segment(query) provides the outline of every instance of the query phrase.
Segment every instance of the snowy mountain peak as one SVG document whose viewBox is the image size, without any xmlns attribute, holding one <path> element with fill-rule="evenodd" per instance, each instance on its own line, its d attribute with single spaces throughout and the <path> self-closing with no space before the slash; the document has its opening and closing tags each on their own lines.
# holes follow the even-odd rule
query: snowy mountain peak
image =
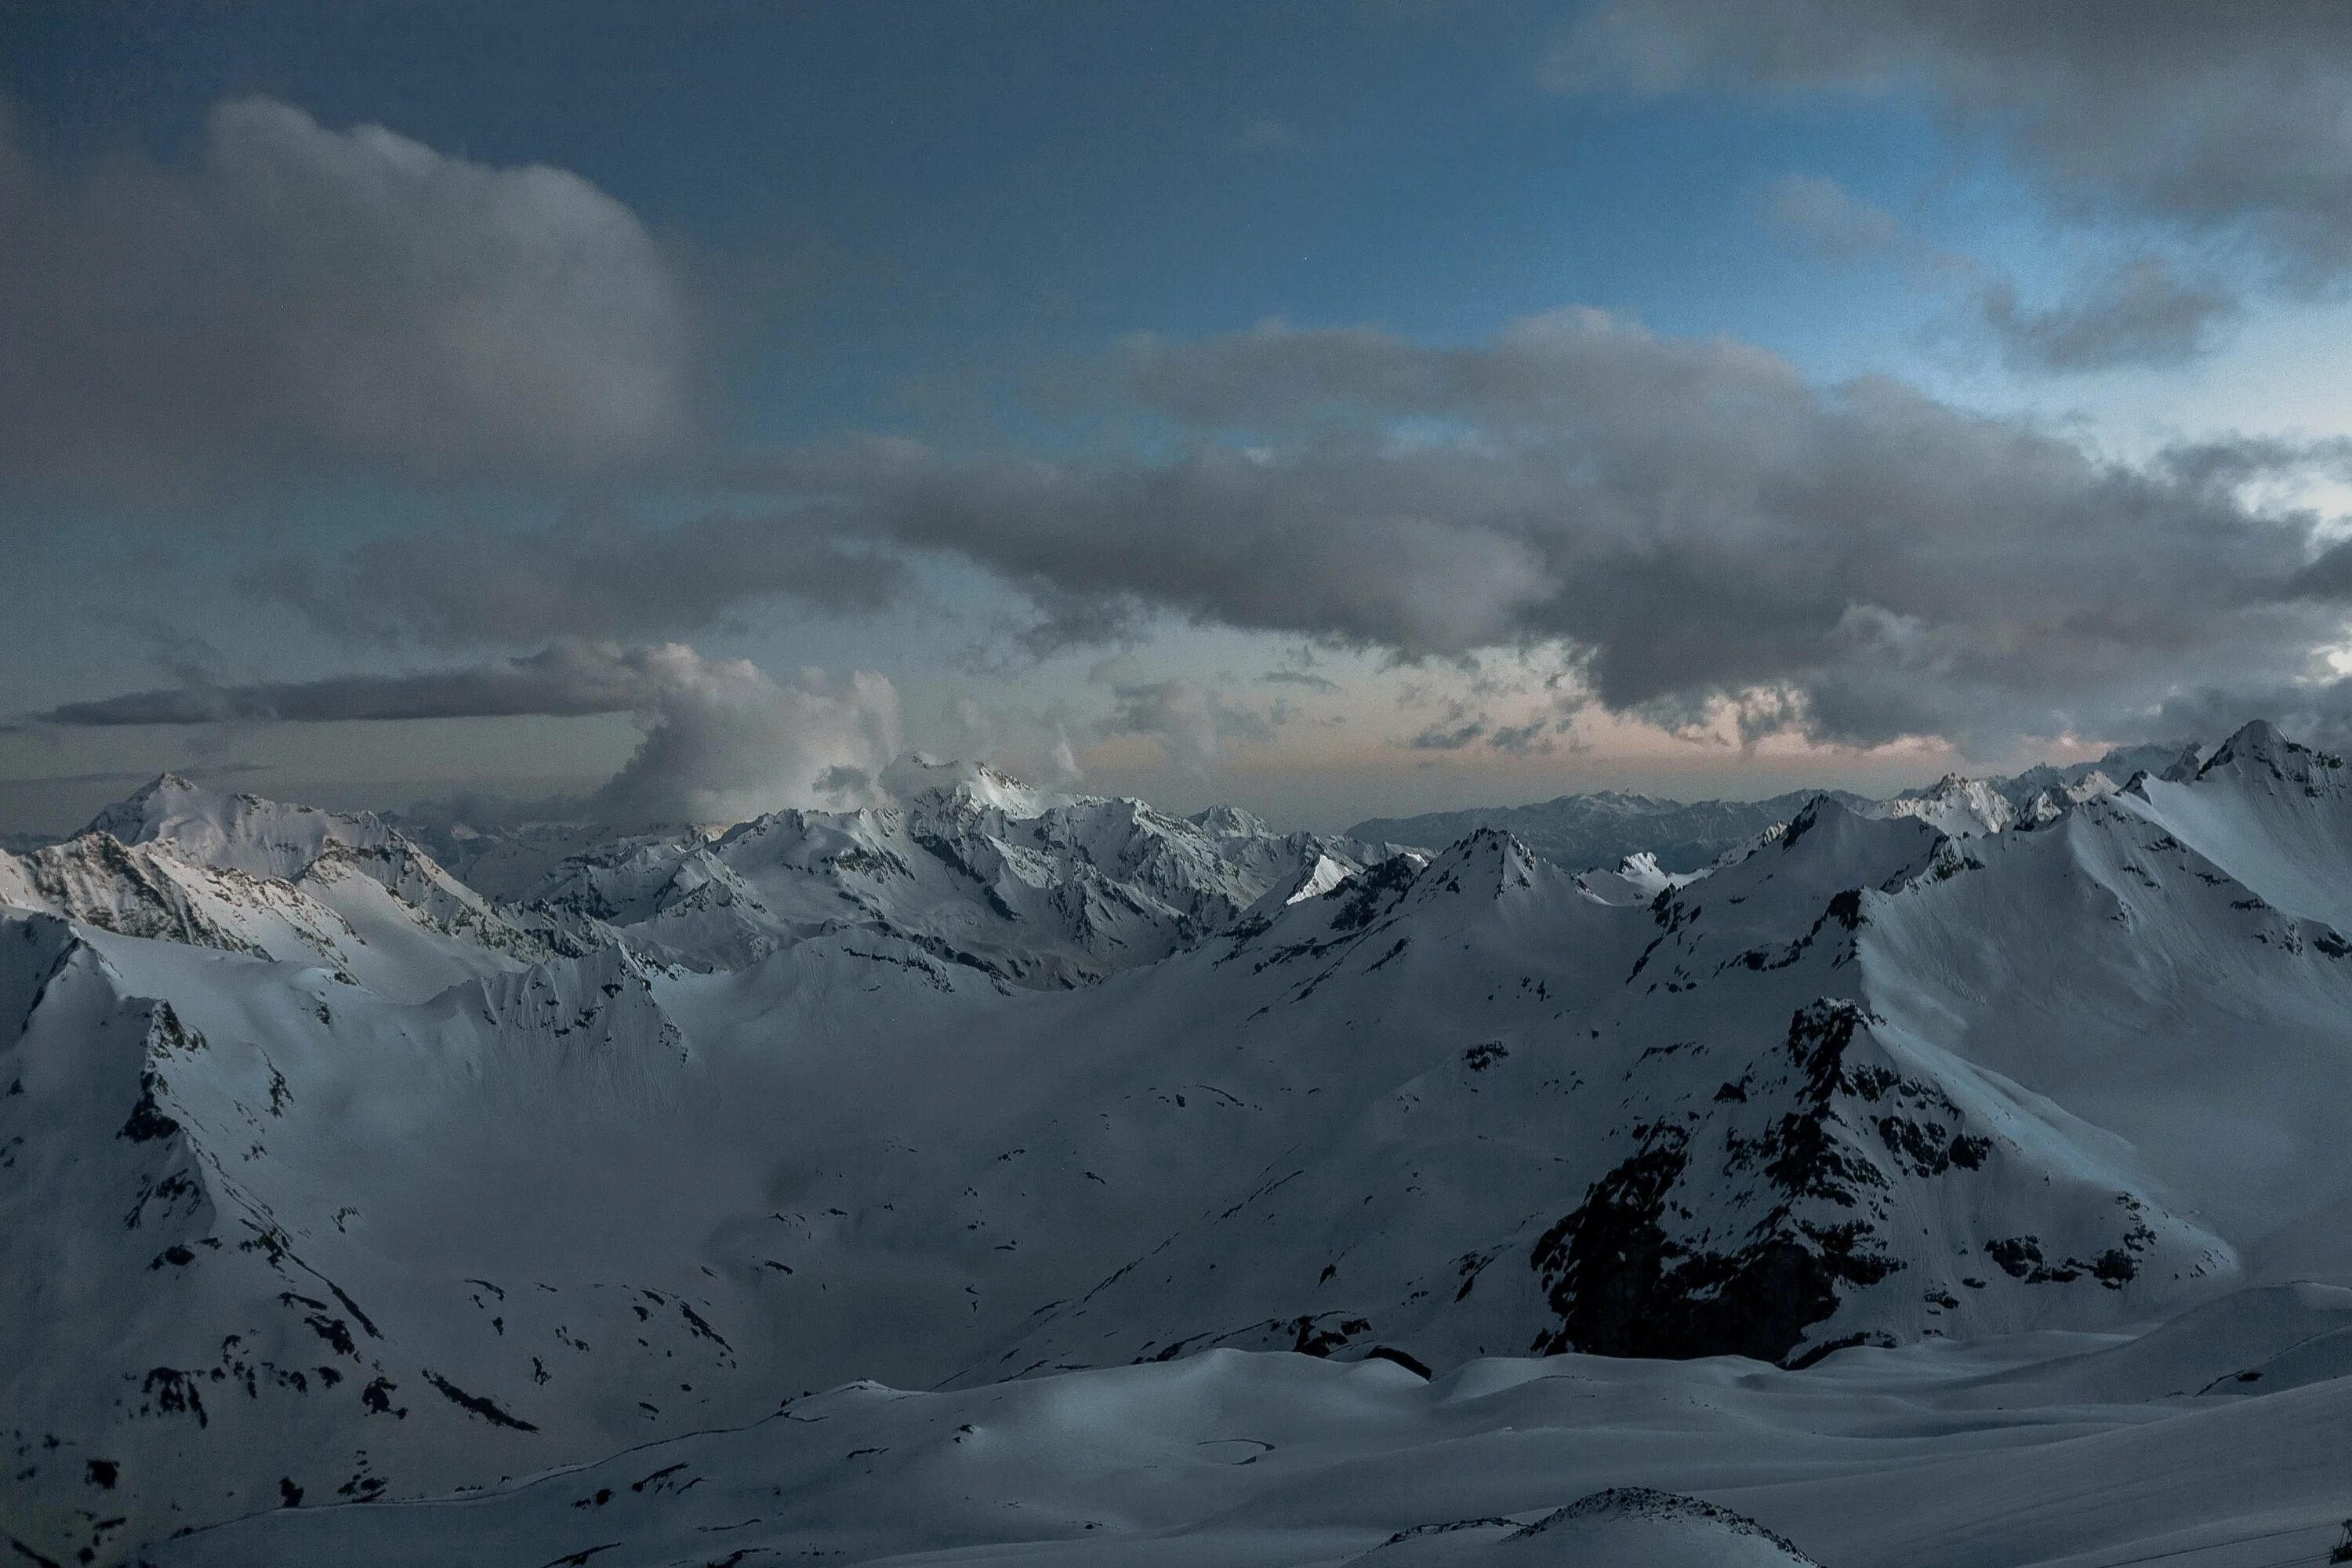
<svg viewBox="0 0 2352 1568">
<path fill-rule="evenodd" d="M 1946 774 L 1935 786 L 1918 794 L 1886 801 L 1872 810 L 1871 815 L 1915 817 L 1952 837 L 2000 832 L 2017 821 L 2018 809 L 1990 782 L 1968 778 L 1955 773 Z"/>
<path fill-rule="evenodd" d="M 212 793 L 188 777 L 171 771 L 165 771 L 109 809 L 115 809 L 134 805 L 143 805 L 157 797 L 189 796 Z"/>
<path fill-rule="evenodd" d="M 881 783 L 886 792 L 912 809 L 961 814 L 993 812 L 1013 820 L 1033 819 L 1055 806 L 1072 804 L 1075 797 L 1037 789 L 988 764 L 971 761 L 944 761 L 919 752 L 901 755 L 883 770 Z"/>
<path fill-rule="evenodd" d="M 20 864 L 21 871 L 48 880 L 47 900 L 34 905 L 93 920 L 139 911 L 129 930 L 153 921 L 159 910 L 189 902 L 236 940 L 205 942 L 290 958 L 281 928 L 290 921 L 301 946 L 344 966 L 362 962 L 396 992 L 429 994 L 470 974 L 548 956 L 546 933 L 523 931 L 444 868 L 415 841 L 373 812 L 344 814 L 207 788 L 167 773 L 136 794 L 101 811 L 78 837 Z M 393 973 L 399 950 L 412 947 L 405 979 Z"/>
<path fill-rule="evenodd" d="M 1928 865 L 1937 846 L 1949 837 L 1931 820 L 1914 813 L 1882 815 L 1859 813 L 1823 794 L 1792 819 L 1769 856 L 1757 857 L 1715 874 L 1697 886 L 1715 890 L 1733 872 L 1743 878 L 1768 879 L 1800 871 L 1806 881 L 1828 887 L 1893 887 Z"/>
<path fill-rule="evenodd" d="M 1595 868 L 1577 874 L 1576 886 L 1599 901 L 1614 905 L 1646 904 L 1667 889 L 1682 887 L 1704 876 L 1705 872 L 1677 874 L 1664 870 L 1654 853 L 1643 851 L 1625 856 L 1614 869 Z"/>
<path fill-rule="evenodd" d="M 2105 772 L 2094 770 L 2065 789 L 2064 797 L 2072 804 L 2081 804 L 2091 799 L 2103 798 L 2116 793 L 2118 786 Z"/>
<path fill-rule="evenodd" d="M 2012 826 L 2037 827 L 2060 819 L 2074 808 L 2093 801 L 2114 796 L 2123 788 L 2134 787 L 2147 775 L 2144 772 L 2132 774 L 2132 785 L 2119 786 L 2105 773 L 2095 769 L 2069 784 L 2041 790 L 2018 808 Z"/>
<path fill-rule="evenodd" d="M 2226 773 L 2249 784 L 2265 778 L 2315 794 L 2342 791 L 2347 784 L 2344 760 L 2336 755 L 2309 748 L 2290 740 L 2267 721 L 2255 720 L 2233 733 L 2200 766 L 2195 776 L 2199 782 Z"/>
<path fill-rule="evenodd" d="M 2193 780 L 2204 763 L 2207 752 L 2201 743 L 2191 743 L 2184 748 L 2167 766 L 2151 771 L 2161 782 L 2182 783 Z"/>
<path fill-rule="evenodd" d="M 1617 875 L 1631 884 L 1649 889 L 1653 895 L 1657 891 L 1689 879 L 1677 877 L 1662 869 L 1654 853 L 1643 851 L 1625 857 L 1617 868 Z"/>
<path fill-rule="evenodd" d="M 1349 868 L 1326 854 L 1318 857 L 1314 865 L 1281 900 L 1285 906 L 1297 904 L 1326 895 L 1344 882 L 1353 874 Z"/>
<path fill-rule="evenodd" d="M 216 791 L 167 773 L 131 795 L 100 811 L 82 831 L 108 834 L 126 844 L 163 843 L 183 860 L 217 869 L 233 869 L 255 877 L 299 878 L 331 846 L 375 848 L 404 838 L 373 813 L 337 814 L 307 805 L 280 803 L 250 794 Z"/>
<path fill-rule="evenodd" d="M 1242 808 L 1229 805 L 1217 805 L 1185 819 L 1212 837 L 1255 837 L 1267 835 L 1271 830 L 1262 818 Z"/>
<path fill-rule="evenodd" d="M 1419 889 L 1475 892 L 1490 896 L 1532 887 L 1538 860 L 1532 851 L 1513 834 L 1504 829 L 1481 827 L 1446 849 L 1431 862 L 1417 886 Z"/>
</svg>

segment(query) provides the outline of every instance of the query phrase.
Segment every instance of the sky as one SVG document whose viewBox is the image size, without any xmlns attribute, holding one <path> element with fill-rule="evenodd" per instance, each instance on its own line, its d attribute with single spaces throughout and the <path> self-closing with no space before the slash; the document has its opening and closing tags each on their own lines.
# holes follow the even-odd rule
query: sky
<svg viewBox="0 0 2352 1568">
<path fill-rule="evenodd" d="M 0 832 L 64 831 L 159 770 L 332 805 L 702 822 L 874 801 L 898 751 L 979 758 L 1054 787 L 1250 806 L 1286 827 L 1609 788 L 1754 797 L 1814 783 L 1877 791 L 2271 719 L 2328 741 L 2348 728 L 2352 304 L 2352 11 L 2327 3 L 1958 0 L 1370 0 L 772 4 L 0 5 Z"/>
</svg>

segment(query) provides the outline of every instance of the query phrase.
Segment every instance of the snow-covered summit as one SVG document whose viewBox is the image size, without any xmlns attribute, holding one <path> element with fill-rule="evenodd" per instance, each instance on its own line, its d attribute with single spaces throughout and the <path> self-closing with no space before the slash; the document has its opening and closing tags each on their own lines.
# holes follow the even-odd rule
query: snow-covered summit
<svg viewBox="0 0 2352 1568">
<path fill-rule="evenodd" d="M 969 761 L 944 761 L 919 752 L 902 754 L 883 770 L 880 783 L 890 796 L 911 809 L 927 815 L 992 812 L 1009 819 L 1030 819 L 1055 807 L 1070 805 L 1074 797 L 1035 788 L 985 763 Z"/>
<path fill-rule="evenodd" d="M 343 814 L 273 801 L 249 794 L 216 791 L 168 773 L 99 813 L 82 831 L 107 834 L 126 844 L 162 843 L 186 862 L 292 882 L 331 850 L 376 850 L 406 839 L 375 813 Z"/>
<path fill-rule="evenodd" d="M 1647 903 L 1665 890 L 1688 884 L 1705 872 L 1675 874 L 1664 870 L 1653 852 L 1641 851 L 1624 857 L 1613 869 L 1597 868 L 1577 874 L 1577 884 L 1601 901 L 1615 904 Z"/>
<path fill-rule="evenodd" d="M 168 773 L 97 816 L 78 837 L 47 852 L 56 879 L 68 863 L 111 868 L 121 887 L 107 895 L 85 875 L 79 907 L 94 910 L 110 899 L 121 907 L 151 900 L 135 886 L 142 868 L 181 884 L 212 883 L 214 901 L 284 903 L 289 891 L 327 915 L 297 911 L 295 923 L 317 932 L 324 923 L 339 927 L 341 955 L 398 991 L 432 990 L 488 967 L 513 967 L 549 955 L 551 933 L 520 925 L 442 867 L 415 840 L 376 813 L 341 813 L 207 788 Z M 111 842 L 129 847 L 128 858 L 103 850 Z"/>
<path fill-rule="evenodd" d="M 2018 820 L 2018 809 L 1990 783 L 1949 773 L 1935 785 L 1920 794 L 1895 797 L 1869 809 L 1869 815 L 1915 817 L 1954 837 L 2002 831 Z"/>
<path fill-rule="evenodd" d="M 2341 756 L 2293 742 L 2268 721 L 2255 719 L 2231 735 L 2199 766 L 2195 778 L 2200 781 L 2221 774 L 2236 778 L 2242 784 L 2258 787 L 2263 782 L 2303 790 L 2314 795 L 2341 795 L 2352 790 L 2352 778 Z"/>
<path fill-rule="evenodd" d="M 1240 807 L 1229 805 L 1217 805 L 1192 816 L 1185 819 L 1212 837 L 1254 839 L 1271 836 L 1271 830 L 1263 818 Z"/>
</svg>

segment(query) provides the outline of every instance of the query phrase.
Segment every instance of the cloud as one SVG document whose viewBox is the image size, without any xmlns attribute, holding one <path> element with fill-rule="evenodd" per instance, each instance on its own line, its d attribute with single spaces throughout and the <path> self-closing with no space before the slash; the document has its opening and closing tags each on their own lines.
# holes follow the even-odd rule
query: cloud
<svg viewBox="0 0 2352 1568">
<path fill-rule="evenodd" d="M 2095 370 L 2123 364 L 2172 365 L 2192 359 L 2209 349 L 2214 328 L 2239 313 L 2235 296 L 2213 283 L 2183 279 L 2159 258 L 2143 257 L 2129 262 L 2070 300 L 2039 310 L 2019 304 L 2013 287 L 2005 281 L 1990 282 L 1978 292 L 1978 305 L 2011 365 L 2056 371 Z"/>
<path fill-rule="evenodd" d="M 46 723 L 68 727 L 206 724 L 228 721 L 321 722 L 530 715 L 581 716 L 648 709 L 699 657 L 682 647 L 625 648 L 607 644 L 565 642 L 527 658 L 496 659 L 457 668 L 392 675 L 335 677 L 299 682 L 252 685 L 191 684 L 63 705 L 38 716 Z"/>
<path fill-rule="evenodd" d="M 1207 688 L 1191 679 L 1174 679 L 1155 682 L 1122 682 L 1114 685 L 1115 710 L 1096 726 L 1099 736 L 1135 735 L 1156 741 L 1172 763 L 1196 773 L 1205 773 L 1217 758 L 1225 741 L 1233 739 L 1269 739 L 1275 724 L 1265 716 L 1233 705 Z"/>
<path fill-rule="evenodd" d="M 2165 258 L 2150 255 L 2133 256 L 2078 281 L 2056 301 L 2038 306 L 2023 302 L 2013 281 L 1980 262 L 1927 246 L 1890 213 L 1853 195 L 1834 181 L 1818 175 L 1790 174 L 1773 184 L 1765 203 L 1769 220 L 1836 263 L 1852 264 L 1884 258 L 1898 261 L 1920 287 L 1957 293 L 2013 368 L 2063 373 L 2101 370 L 2126 364 L 2166 365 L 2185 362 L 2210 349 L 2217 328 L 2237 315 L 2241 305 L 2233 293 L 2210 279 L 2187 279 Z"/>
<path fill-rule="evenodd" d="M 1903 225 L 1890 213 L 1853 195 L 1832 179 L 1811 174 L 1788 174 L 1774 183 L 1766 195 L 1766 215 L 1776 226 L 1801 237 L 1834 259 L 1852 261 L 1898 248 L 1906 240 Z"/>
<path fill-rule="evenodd" d="M 1292 685 L 1322 693 L 1335 693 L 1340 690 L 1339 683 L 1324 677 L 1303 671 L 1283 669 L 1266 672 L 1256 678 L 1261 683 Z"/>
<path fill-rule="evenodd" d="M 1031 640 L 1037 652 L 1120 637 L 1142 607 L 1248 628 L 1336 633 L 1342 640 L 1423 650 L 1478 646 L 1511 637 L 1513 609 L 1554 590 L 1536 552 L 1505 532 L 1463 529 L 1428 497 L 1380 494 L 1378 468 L 1350 451 L 1303 465 L 1204 445 L 1165 465 L 1087 468 L 1017 460 L 950 462 L 906 441 L 877 441 L 844 450 L 792 454 L 771 466 L 771 482 L 807 497 L 840 531 L 970 558 L 1031 595 L 1047 613 Z"/>
<path fill-rule="evenodd" d="M 686 291 L 670 260 L 628 209 L 573 174 L 544 166 L 497 168 L 446 155 L 377 125 L 333 132 L 282 102 L 249 98 L 215 107 L 194 160 L 184 167 L 127 158 L 63 172 L 40 167 L 0 128 L 0 475 L 137 496 L 171 496 L 273 476 L 354 467 L 420 478 L 612 471 L 663 458 L 692 440 L 696 335 Z"/>
<path fill-rule="evenodd" d="M 862 670 L 836 679 L 811 668 L 780 680 L 746 661 L 706 661 L 684 648 L 672 648 L 670 680 L 651 709 L 638 710 L 644 735 L 636 752 L 590 802 L 592 814 L 604 820 L 734 822 L 778 809 L 817 806 L 835 809 L 879 803 L 878 776 L 900 750 L 900 711 L 897 691 L 887 677 Z"/>
<path fill-rule="evenodd" d="M 1084 779 L 1085 773 L 1066 733 L 1057 731 L 1046 753 L 1041 777 L 1049 787 L 1066 788 L 1074 786 Z"/>
<path fill-rule="evenodd" d="M 2129 0 L 1787 0 L 1766 7 L 1737 0 L 1596 0 L 1562 29 L 1540 69 L 1556 90 L 1660 94 L 1702 89 L 1923 96 L 1951 125 L 2003 141 L 2063 205 L 2091 216 L 2158 221 L 2219 242 L 2250 241 L 2292 281 L 2307 285 L 2340 277 L 2352 252 L 2352 8 L 2308 0 L 2236 0 L 2231 4 L 2150 4 Z"/>
<path fill-rule="evenodd" d="M 1407 742 L 1411 749 L 1423 751 L 1453 752 L 1467 748 L 1487 735 L 1489 725 L 1484 715 L 1465 720 L 1433 722 L 1416 734 Z"/>
<path fill-rule="evenodd" d="M 1194 341 L 1135 340 L 1120 348 L 1106 385 L 1169 422 L 1166 457 L 1075 462 L 951 458 L 895 438 L 779 455 L 738 481 L 770 491 L 758 509 L 646 531 L 588 515 L 537 536 L 456 530 L 367 547 L 291 589 L 331 624 L 461 642 L 589 630 L 621 638 L 677 630 L 787 593 L 821 606 L 887 604 L 910 553 L 955 555 L 1029 595 L 1043 616 L 1028 634 L 1038 650 L 1123 640 L 1141 616 L 1162 616 L 1415 659 L 1542 647 L 1575 668 L 1578 696 L 1675 727 L 1866 744 L 1921 734 L 1991 747 L 2019 736 L 2129 731 L 2189 685 L 2264 691 L 2327 677 L 2323 649 L 2343 640 L 2352 569 L 2322 563 L 2322 519 L 2245 498 L 2348 467 L 2339 448 L 2226 437 L 2126 467 L 2031 425 L 1952 407 L 1880 377 L 1816 386 L 1775 355 L 1728 340 L 1665 338 L 1604 312 L 1572 309 L 1516 323 L 1486 342 L 1432 348 L 1375 329 L 1266 327 Z M 1141 680 L 1131 659 L 1102 672 L 1118 705 L 1099 732 L 1150 734 L 1183 767 L 1205 769 L 1253 715 L 1194 685 Z M 216 718 L 317 692 L 184 685 L 159 698 Z M 1486 743 L 1534 748 L 1540 737 L 1504 733 Z"/>
<path fill-rule="evenodd" d="M 863 671 L 835 679 L 812 669 L 781 680 L 745 660 L 709 660 L 685 645 L 625 647 L 609 643 L 564 642 L 529 657 L 403 675 L 347 677 L 271 685 L 173 688 L 62 706 L 38 717 L 56 726 L 201 725 L 228 721 L 303 722 L 630 712 L 642 732 L 638 748 L 611 781 L 572 809 L 602 820 L 729 822 L 786 807 L 862 805 L 878 797 L 874 781 L 900 748 L 898 692 L 886 677 Z"/>
<path fill-rule="evenodd" d="M 2125 467 L 2032 426 L 1949 406 L 1881 377 L 1817 387 L 1777 356 L 1730 341 L 1665 338 L 1599 310 L 1570 310 L 1517 323 L 1483 345 L 1429 347 L 1373 329 L 1263 329 L 1192 342 L 1138 341 L 1122 359 L 1129 390 L 1180 432 L 1165 460 L 1076 464 L 952 460 L 899 440 L 784 456 L 768 477 L 841 535 L 958 554 L 1034 593 L 1073 604 L 1140 605 L 1194 620 L 1418 658 L 1541 645 L 1564 650 L 1593 699 L 1612 710 L 1706 714 L 1729 702 L 1748 735 L 1797 728 L 1815 740 L 1869 744 L 1916 734 L 1974 742 L 2131 727 L 2186 681 L 2253 687 L 2312 679 L 2345 623 L 2343 604 L 2298 596 L 2294 583 L 2317 552 L 2320 519 L 2241 500 L 2239 486 L 2301 458 L 2241 445 L 2235 457 Z"/>
<path fill-rule="evenodd" d="M 831 615 L 873 612 L 900 600 L 912 582 L 903 562 L 815 533 L 789 516 L 715 513 L 666 527 L 640 529 L 608 510 L 583 509 L 546 530 L 502 531 L 467 523 L 379 538 L 362 544 L 323 569 L 304 560 L 276 565 L 256 575 L 258 587 L 301 606 L 320 626 L 342 632 L 453 646 L 488 642 L 526 644 L 562 637 L 635 638 L 706 626 L 745 603 L 782 598 Z"/>
<path fill-rule="evenodd" d="M 1489 742 L 1496 751 L 1514 756 L 1548 753 L 1555 748 L 1551 735 L 1559 726 L 1553 722 L 1539 720 L 1515 726 L 1497 726 L 1490 734 Z"/>
</svg>

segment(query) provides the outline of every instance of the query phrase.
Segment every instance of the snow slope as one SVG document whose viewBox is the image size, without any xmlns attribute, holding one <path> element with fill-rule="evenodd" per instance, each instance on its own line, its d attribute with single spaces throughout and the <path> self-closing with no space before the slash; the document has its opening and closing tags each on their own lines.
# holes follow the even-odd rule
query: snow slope
<svg viewBox="0 0 2352 1568">
<path fill-rule="evenodd" d="M 2320 1562 L 2342 1530 L 2341 1433 L 2352 1419 L 2352 1381 L 2269 1394 L 2109 1400 L 2078 1396 L 2064 1369 L 2136 1348 L 2053 1335 L 2035 1342 L 1853 1352 L 1816 1373 L 1787 1373 L 1736 1361 L 1660 1363 L 1584 1357 L 1478 1361 L 1430 1381 L 1395 1364 L 1231 1352 L 940 1394 L 859 1383 L 795 1403 L 755 1426 L 669 1442 L 477 1499 L 404 1508 L 282 1510 L 174 1543 L 151 1558 L 163 1568 L 353 1561 L 402 1568 L 465 1561 L 579 1562 L 628 1568 L 822 1558 L 850 1563 L 1305 1565 L 1573 1564 L 1611 1568 L 1763 1568 L 1817 1562 L 1853 1568 L 2095 1565 L 2208 1543 L 2242 1543 L 2173 1560 L 2229 1564 Z M 2012 1402 L 1987 1406 L 1979 1395 L 1996 1378 Z"/>
</svg>

